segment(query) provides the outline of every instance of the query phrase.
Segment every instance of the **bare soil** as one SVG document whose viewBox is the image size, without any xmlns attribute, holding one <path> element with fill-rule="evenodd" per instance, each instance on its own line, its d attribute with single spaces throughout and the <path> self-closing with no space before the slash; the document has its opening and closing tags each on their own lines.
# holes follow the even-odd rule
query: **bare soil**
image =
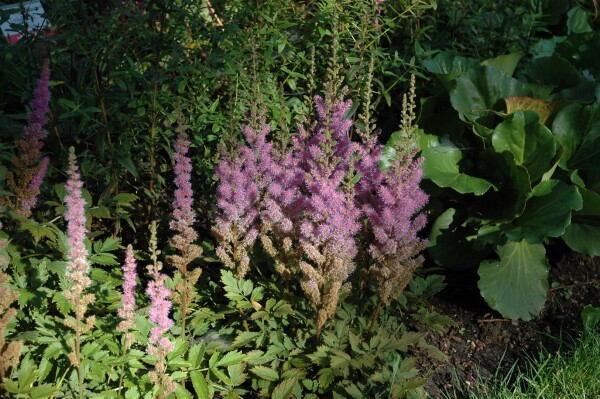
<svg viewBox="0 0 600 399">
<path fill-rule="evenodd" d="M 456 322 L 456 326 L 449 328 L 444 335 L 432 331 L 428 333 L 428 342 L 442 350 L 448 357 L 448 362 L 439 362 L 424 354 L 419 356 L 419 364 L 429 378 L 425 388 L 432 398 L 467 398 L 469 391 L 476 389 L 478 383 L 498 378 L 503 379 L 514 364 L 518 367 L 525 365 L 528 359 L 537 357 L 541 349 L 553 353 L 560 349 L 561 342 L 570 342 L 579 336 L 582 326 L 580 314 L 585 305 L 600 306 L 600 258 L 576 254 L 561 245 L 549 248 L 548 255 L 550 266 L 550 289 L 545 307 L 537 318 L 528 322 L 504 320 L 497 312 L 490 309 L 479 294 L 477 286 L 477 274 L 473 271 L 446 274 L 448 287 L 430 302 L 437 311 L 450 317 Z"/>
</svg>

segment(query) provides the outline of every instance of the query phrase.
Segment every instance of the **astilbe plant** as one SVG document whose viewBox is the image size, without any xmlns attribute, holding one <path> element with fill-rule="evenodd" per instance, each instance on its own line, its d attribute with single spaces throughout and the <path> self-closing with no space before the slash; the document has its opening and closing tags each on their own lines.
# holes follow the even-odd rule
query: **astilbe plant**
<svg viewBox="0 0 600 399">
<path fill-rule="evenodd" d="M 85 316 L 88 305 L 95 301 L 95 295 L 85 292 L 91 284 L 91 280 L 89 276 L 90 265 L 88 259 L 88 252 L 85 245 L 86 232 L 85 201 L 82 195 L 83 185 L 76 160 L 75 150 L 72 146 L 69 151 L 69 161 L 68 178 L 65 188 L 67 194 L 65 198 L 66 210 L 64 217 L 67 222 L 67 233 L 69 250 L 67 257 L 66 279 L 70 286 L 64 293 L 65 298 L 71 303 L 75 315 L 74 319 L 68 317 L 64 324 L 74 330 L 75 336 L 71 343 L 71 352 L 68 359 L 78 369 L 80 397 L 83 397 L 83 374 L 81 358 L 81 337 L 95 325 L 95 316 Z"/>
<path fill-rule="evenodd" d="M 183 123 L 178 128 L 178 135 L 174 146 L 175 150 L 174 155 L 175 164 L 174 168 L 176 189 L 173 202 L 173 219 L 170 224 L 170 228 L 178 233 L 169 240 L 171 246 L 180 252 L 176 255 L 172 255 L 167 258 L 170 263 L 175 266 L 181 276 L 181 282 L 175 287 L 177 292 L 176 301 L 180 304 L 181 318 L 181 337 L 185 336 L 186 318 L 193 299 L 194 292 L 193 288 L 203 271 L 199 268 L 190 270 L 189 265 L 202 254 L 202 248 L 194 243 L 199 236 L 193 226 L 196 216 L 192 208 L 193 202 L 193 193 L 191 183 L 192 164 L 190 157 L 187 155 L 190 145 Z"/>
<path fill-rule="evenodd" d="M 302 274 L 302 287 L 307 296 L 318 309 L 316 327 L 318 335 L 327 320 L 334 315 L 342 289 L 350 290 L 348 279 L 355 269 L 354 259 L 358 251 L 355 237 L 360 229 L 360 211 L 353 200 L 354 188 L 344 183 L 352 173 L 352 159 L 357 147 L 350 141 L 348 133 L 353 121 L 346 118 L 346 114 L 351 107 L 351 101 L 339 101 L 334 103 L 334 99 L 316 96 L 314 100 L 318 117 L 318 121 L 311 134 L 302 127 L 293 142 L 305 176 L 303 184 L 303 191 L 305 196 L 303 217 L 299 222 L 299 242 L 306 258 L 298 263 Z"/>
<path fill-rule="evenodd" d="M 361 142 L 352 142 L 348 136 L 353 122 L 346 116 L 353 103 L 328 94 L 324 97 L 316 96 L 314 100 L 317 120 L 309 129 L 299 125 L 299 132 L 291 139 L 291 148 L 275 151 L 267 139 L 270 127 L 263 122 L 258 132 L 248 126 L 244 128 L 247 145 L 222 160 L 217 169 L 217 175 L 221 180 L 217 194 L 220 213 L 213 230 L 220 244 L 218 252 L 226 266 L 245 271 L 237 276 L 246 274 L 249 263 L 249 253 L 254 245 L 256 232 L 260 232 L 261 242 L 265 251 L 273 257 L 277 270 L 286 278 L 296 273 L 300 275 L 302 289 L 317 310 L 316 327 L 318 335 L 328 319 L 333 316 L 341 294 L 351 289 L 349 278 L 356 268 L 356 259 L 370 259 L 370 263 L 364 266 L 365 274 L 377 283 L 382 304 L 387 305 L 389 301 L 403 290 L 422 260 L 419 254 L 427 244 L 416 235 L 425 226 L 425 216 L 419 212 L 428 199 L 419 186 L 422 176 L 420 159 L 414 159 L 415 151 L 400 151 L 392 166 L 384 171 L 378 164 L 383 147 L 377 143 L 376 136 L 365 136 Z M 359 238 L 370 242 L 358 245 Z M 368 253 L 358 255 L 364 247 Z"/>
<path fill-rule="evenodd" d="M 273 165 L 272 155 L 272 144 L 266 142 L 266 137 L 270 130 L 269 126 L 262 122 L 260 130 L 256 131 L 251 126 L 244 126 L 243 131 L 249 146 L 243 146 L 231 154 L 227 154 L 224 148 L 222 152 L 223 156 L 215 171 L 220 181 L 217 191 L 218 206 L 221 211 L 212 230 L 221 245 L 216 249 L 216 253 L 225 266 L 234 270 L 237 278 L 243 278 L 249 269 L 250 265 L 249 253 L 254 245 L 259 234 L 259 222 L 261 194 L 264 190 L 266 179 L 259 178 Z"/>
<path fill-rule="evenodd" d="M 410 280 L 416 268 L 422 264 L 423 258 L 418 254 L 426 248 L 428 242 L 419 238 L 417 234 L 426 224 L 425 214 L 419 212 L 429 198 L 419 186 L 422 176 L 421 164 L 423 159 L 413 159 L 415 154 L 411 153 L 399 156 L 387 170 L 380 169 L 377 164 L 384 146 L 374 143 L 363 148 L 371 149 L 361 151 L 360 160 L 357 164 L 357 171 L 363 176 L 356 187 L 358 200 L 364 214 L 368 219 L 368 226 L 372 233 L 373 238 L 368 250 L 374 262 L 366 271 L 377 283 L 381 300 L 386 305 L 404 289 Z"/>
<path fill-rule="evenodd" d="M 148 345 L 147 350 L 148 354 L 156 357 L 156 362 L 154 370 L 149 373 L 150 379 L 158 388 L 158 398 L 163 399 L 176 389 L 173 380 L 166 372 L 166 358 L 168 354 L 174 348 L 174 343 L 165 335 L 173 325 L 173 321 L 169 316 L 170 311 L 172 304 L 169 298 L 171 291 L 165 286 L 166 276 L 161 272 L 162 268 L 162 263 L 157 259 L 160 252 L 157 248 L 156 223 L 153 221 L 151 225 L 150 252 L 151 258 L 153 263 L 148 266 L 148 271 L 151 278 L 147 286 L 146 293 L 151 301 L 149 313 L 149 319 L 153 324 L 148 341 Z"/>
<path fill-rule="evenodd" d="M 8 204 L 19 214 L 26 217 L 30 216 L 36 201 L 49 164 L 49 157 L 42 158 L 41 151 L 47 133 L 44 127 L 47 122 L 46 114 L 49 110 L 50 92 L 49 88 L 50 76 L 49 62 L 47 59 L 42 66 L 39 79 L 30 104 L 31 111 L 27 116 L 27 124 L 24 129 L 22 139 L 16 142 L 17 154 L 11 160 L 14 170 L 7 173 L 7 184 L 15 195 L 15 201 Z"/>
</svg>

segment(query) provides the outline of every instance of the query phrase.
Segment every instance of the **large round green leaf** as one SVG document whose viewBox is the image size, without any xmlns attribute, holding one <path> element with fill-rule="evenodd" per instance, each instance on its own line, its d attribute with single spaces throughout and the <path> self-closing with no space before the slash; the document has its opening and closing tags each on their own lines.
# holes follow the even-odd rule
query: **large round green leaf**
<svg viewBox="0 0 600 399">
<path fill-rule="evenodd" d="M 459 169 L 459 162 L 462 158 L 462 152 L 457 148 L 440 145 L 424 149 L 422 153 L 424 160 L 422 166 L 424 174 L 424 178 L 430 179 L 440 187 L 449 187 L 462 194 L 468 193 L 472 193 L 476 195 L 482 195 L 494 185 L 488 181 L 462 173 Z"/>
<path fill-rule="evenodd" d="M 475 238 L 479 227 L 479 224 L 469 218 L 464 210 L 457 210 L 453 208 L 449 208 L 436 219 L 432 226 L 429 238 L 429 242 L 428 253 L 437 265 L 451 269 L 458 270 L 474 267 L 492 251 L 492 247 L 484 242 Z"/>
<path fill-rule="evenodd" d="M 550 179 L 540 183 L 533 189 L 531 198 L 527 201 L 525 210 L 521 216 L 516 219 L 513 225 L 507 228 L 507 237 L 515 242 L 524 240 L 530 243 L 541 243 L 545 237 L 560 237 L 571 222 L 571 211 L 582 209 L 582 198 L 577 188 L 557 180 Z"/>
<path fill-rule="evenodd" d="M 497 250 L 500 260 L 481 262 L 478 272 L 480 279 L 478 284 L 481 294 L 488 304 L 507 318 L 529 320 L 538 315 L 545 302 L 548 288 L 548 278 L 549 266 L 545 256 L 545 250 L 542 244 L 530 244 L 524 241 L 518 242 L 509 241 L 506 245 L 500 246 Z"/>
<path fill-rule="evenodd" d="M 522 58 L 524 54 L 521 52 L 515 52 L 517 53 L 512 53 L 498 56 L 494 58 L 488 59 L 482 62 L 482 65 L 490 66 L 500 70 L 511 76 L 513 75 L 517 65 Z"/>
<path fill-rule="evenodd" d="M 595 256 L 600 255 L 600 195 L 595 192 L 579 187 L 580 192 L 583 200 L 583 206 L 581 210 L 572 212 L 571 223 L 566 229 L 564 233 L 561 237 L 572 250 L 589 255 Z"/>
<path fill-rule="evenodd" d="M 539 123 L 539 119 L 538 114 L 532 111 L 518 111 L 508 116 L 506 120 L 499 124 L 494 131 L 492 138 L 492 143 L 497 152 L 509 151 L 513 155 L 517 165 L 523 166 L 528 170 L 532 182 L 537 181 L 547 171 L 552 168 L 552 161 L 556 153 L 556 144 L 555 139 L 550 130 L 543 125 Z"/>
<path fill-rule="evenodd" d="M 460 56 L 453 51 L 445 51 L 437 54 L 434 58 L 424 60 L 423 65 L 428 71 L 434 74 L 438 77 L 445 88 L 449 91 L 454 87 L 455 81 L 460 75 L 473 68 L 479 65 L 479 61 L 475 59 Z"/>
<path fill-rule="evenodd" d="M 495 123 L 493 111 L 498 111 L 502 109 L 504 105 L 500 100 L 508 97 L 519 96 L 534 96 L 535 90 L 526 84 L 491 66 L 482 66 L 471 70 L 456 80 L 456 86 L 451 92 L 450 96 L 452 105 L 460 114 L 462 118 L 472 122 L 476 122 L 489 128 L 495 128 Z"/>
<path fill-rule="evenodd" d="M 566 107 L 559 112 L 555 118 L 552 125 L 552 132 L 558 139 L 565 149 L 565 155 L 561 161 L 561 167 L 568 170 L 583 169 L 600 170 L 600 162 L 598 162 L 600 155 L 600 102 L 598 99 L 595 103 L 589 106 L 583 106 L 580 104 L 573 104 Z"/>
</svg>

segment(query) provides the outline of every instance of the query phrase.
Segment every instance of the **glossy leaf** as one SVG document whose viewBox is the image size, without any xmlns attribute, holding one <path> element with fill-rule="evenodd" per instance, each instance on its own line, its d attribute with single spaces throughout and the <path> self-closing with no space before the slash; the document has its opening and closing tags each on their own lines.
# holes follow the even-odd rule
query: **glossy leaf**
<svg viewBox="0 0 600 399">
<path fill-rule="evenodd" d="M 424 160 L 422 167 L 424 174 L 424 178 L 430 179 L 440 187 L 449 187 L 462 194 L 468 193 L 472 193 L 476 195 L 481 195 L 488 191 L 490 188 L 494 187 L 492 183 L 483 179 L 468 175 L 459 171 L 459 163 L 463 156 L 459 149 L 447 146 L 436 146 L 425 149 L 422 153 Z"/>
<path fill-rule="evenodd" d="M 513 53 L 502 55 L 483 61 L 482 64 L 483 65 L 492 67 L 502 71 L 511 77 L 513 75 L 517 66 L 519 62 L 523 57 L 524 53 L 520 52 Z"/>
<path fill-rule="evenodd" d="M 476 122 L 488 128 L 493 128 L 495 125 L 494 111 L 499 111 L 504 105 L 499 101 L 507 97 L 522 96 L 534 96 L 535 90 L 525 83 L 511 77 L 504 72 L 489 66 L 484 66 L 471 70 L 466 74 L 457 79 L 456 86 L 451 92 L 450 95 L 452 105 L 460 114 L 462 119 L 472 122 Z"/>
<path fill-rule="evenodd" d="M 571 218 L 571 222 L 561 237 L 572 250 L 589 255 L 594 256 L 600 255 L 600 194 L 580 187 L 578 188 L 583 200 L 583 205 L 582 210 L 574 211 Z"/>
<path fill-rule="evenodd" d="M 600 170 L 600 162 L 598 162 L 600 155 L 600 101 L 596 101 L 594 104 L 587 106 L 576 104 L 569 105 L 558 113 L 552 124 L 552 132 L 558 139 L 565 149 L 565 155 L 561 161 L 560 165 L 563 169 L 570 170 L 581 169 Z"/>
<path fill-rule="evenodd" d="M 500 260 L 485 261 L 481 263 L 478 272 L 480 279 L 478 285 L 482 296 L 492 308 L 499 311 L 505 318 L 530 320 L 539 314 L 545 302 L 548 288 L 548 278 L 549 266 L 545 256 L 545 250 L 542 244 L 530 244 L 524 241 L 518 242 L 509 241 L 506 245 L 500 246 L 497 250 Z"/>
<path fill-rule="evenodd" d="M 511 114 L 517 111 L 532 111 L 537 113 L 541 124 L 545 124 L 554 111 L 554 104 L 550 102 L 531 97 L 520 96 L 504 98 L 506 104 L 507 114 Z"/>
<path fill-rule="evenodd" d="M 532 197 L 527 201 L 526 208 L 522 215 L 515 220 L 514 224 L 507 229 L 507 236 L 514 241 L 518 241 L 525 240 L 530 243 L 541 243 L 545 237 L 558 237 L 562 235 L 571 221 L 571 212 L 582 208 L 582 198 L 575 186 L 571 186 L 561 181 L 551 179 L 540 183 L 534 188 Z"/>
<path fill-rule="evenodd" d="M 532 182 L 537 181 L 547 171 L 552 167 L 552 160 L 556 153 L 556 145 L 554 137 L 548 128 L 538 122 L 539 119 L 537 113 L 529 111 L 517 111 L 496 127 L 492 137 L 492 143 L 497 152 L 509 151 L 514 157 L 515 163 L 526 168 L 530 175 Z"/>
</svg>

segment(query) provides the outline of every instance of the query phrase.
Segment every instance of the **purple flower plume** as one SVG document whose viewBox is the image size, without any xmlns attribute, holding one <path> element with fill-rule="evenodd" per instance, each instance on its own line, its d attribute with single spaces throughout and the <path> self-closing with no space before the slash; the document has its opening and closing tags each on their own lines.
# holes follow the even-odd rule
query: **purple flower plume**
<svg viewBox="0 0 600 399">
<path fill-rule="evenodd" d="M 85 246 L 86 233 L 85 200 L 82 195 L 83 184 L 76 160 L 75 151 L 71 146 L 69 153 L 68 179 L 65 186 L 66 194 L 65 198 L 66 210 L 64 217 L 67 222 L 67 238 L 69 249 L 67 256 L 66 279 L 72 286 L 64 292 L 65 298 L 72 304 L 76 319 L 67 318 L 64 323 L 75 331 L 75 336 L 71 344 L 71 352 L 68 357 L 75 367 L 81 368 L 81 355 L 80 351 L 81 335 L 91 329 L 95 323 L 95 316 L 85 317 L 87 307 L 96 299 L 93 294 L 83 292 L 92 284 L 89 275 L 90 265 L 88 259 L 88 252 Z"/>
<path fill-rule="evenodd" d="M 428 198 L 419 186 L 422 177 L 421 160 L 413 160 L 414 152 L 401 156 L 391 168 L 382 171 L 378 165 L 382 149 L 374 136 L 360 143 L 350 140 L 349 131 L 353 124 L 347 115 L 352 106 L 352 101 L 316 96 L 314 102 L 318 120 L 310 129 L 300 126 L 289 147 L 277 151 L 266 139 L 270 128 L 263 123 L 259 131 L 244 127 L 247 145 L 223 157 L 216 172 L 220 180 L 217 195 L 220 213 L 213 231 L 221 243 L 217 253 L 226 266 L 237 269 L 240 278 L 248 271 L 249 253 L 258 235 L 266 252 L 273 257 L 277 271 L 288 278 L 294 272 L 300 272 L 304 293 L 317 309 L 317 333 L 334 314 L 341 293 L 349 288 L 349 278 L 356 268 L 355 262 L 359 253 L 358 236 L 372 240 L 362 259 L 370 258 L 373 262 L 367 271 L 378 283 L 383 303 L 402 290 L 422 260 L 418 253 L 428 244 L 416 235 L 425 225 L 425 216 L 420 212 Z"/>
<path fill-rule="evenodd" d="M 394 296 L 402 291 L 410 280 L 414 271 L 424 261 L 419 254 L 427 245 L 427 241 L 419 238 L 417 234 L 426 225 L 426 216 L 419 212 L 427 202 L 428 197 L 419 186 L 422 178 L 421 158 L 414 159 L 414 152 L 400 155 L 387 170 L 379 169 L 378 164 L 383 147 L 375 142 L 376 137 L 372 137 L 361 150 L 357 170 L 363 176 L 357 185 L 357 199 L 368 222 L 368 226 L 374 238 L 369 246 L 369 252 L 375 263 L 367 270 L 378 283 L 382 301 L 387 304 Z"/>
<path fill-rule="evenodd" d="M 33 135 L 36 139 L 41 140 L 45 138 L 48 133 L 41 128 L 47 123 L 47 119 L 46 115 L 49 111 L 50 92 L 49 88 L 50 78 L 49 60 L 46 59 L 40 71 L 40 77 L 34 92 L 33 98 L 30 103 L 31 111 L 27 116 L 27 120 L 28 124 L 32 129 L 25 133 L 25 136 L 29 135 Z"/>
<path fill-rule="evenodd" d="M 249 254 L 259 234 L 259 220 L 261 196 L 269 179 L 259 178 L 268 172 L 275 166 L 272 156 L 272 144 L 266 142 L 266 137 L 270 130 L 270 126 L 263 122 L 258 132 L 249 126 L 244 126 L 243 131 L 249 146 L 243 146 L 232 157 L 225 154 L 216 169 L 216 174 L 220 181 L 217 191 L 217 202 L 221 212 L 217 218 L 213 231 L 220 244 L 215 252 L 227 267 L 234 269 L 238 278 L 242 278 L 249 269 L 250 261 Z"/>
<path fill-rule="evenodd" d="M 49 163 L 49 158 L 42 158 L 41 153 L 43 142 L 47 135 L 44 126 L 47 122 L 47 114 L 49 110 L 50 92 L 49 88 L 50 76 L 49 62 L 47 59 L 41 68 L 40 77 L 34 90 L 33 97 L 30 103 L 31 110 L 27 116 L 27 124 L 23 130 L 23 139 L 16 141 L 17 155 L 11 160 L 14 166 L 14 172 L 9 172 L 7 179 L 8 185 L 15 193 L 17 200 L 16 208 L 18 213 L 27 217 L 31 215 L 31 211 L 35 204 Z"/>
</svg>

